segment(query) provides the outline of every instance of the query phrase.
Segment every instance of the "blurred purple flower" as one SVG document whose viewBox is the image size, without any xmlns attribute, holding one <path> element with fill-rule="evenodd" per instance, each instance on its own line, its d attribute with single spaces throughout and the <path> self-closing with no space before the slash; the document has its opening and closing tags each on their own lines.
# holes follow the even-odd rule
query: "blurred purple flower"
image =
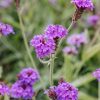
<svg viewBox="0 0 100 100">
<path fill-rule="evenodd" d="M 21 98 L 27 100 L 28 99 L 32 99 L 32 97 L 33 97 L 35 93 L 33 89 L 32 85 L 20 82 L 21 81 L 16 81 L 18 82 L 15 82 L 12 86 L 10 90 L 10 93 L 11 97 L 16 98 Z"/>
<path fill-rule="evenodd" d="M 8 24 L 3 24 L 5 23 L 0 22 L 0 33 L 5 36 L 6 36 L 12 33 L 13 35 L 14 33 L 14 31 L 12 26 Z"/>
<path fill-rule="evenodd" d="M 50 56 L 50 54 L 54 53 L 55 51 L 55 45 L 56 45 L 54 40 L 49 38 L 44 35 L 36 35 L 36 37 L 35 35 L 31 41 L 30 40 L 30 45 L 34 47 L 38 58 L 42 58 Z"/>
<path fill-rule="evenodd" d="M 88 22 L 89 26 L 95 26 L 98 22 L 100 19 L 98 15 L 92 15 L 94 16 L 89 16 L 87 19 L 87 24 Z"/>
<path fill-rule="evenodd" d="M 78 100 L 78 89 L 71 85 L 70 83 L 66 82 L 61 82 L 63 83 L 59 83 L 59 85 L 54 87 L 50 87 L 50 89 L 46 91 L 46 94 L 53 100 Z"/>
<path fill-rule="evenodd" d="M 93 5 L 92 0 L 71 0 L 71 2 L 75 4 L 78 8 L 87 9 L 93 10 L 94 6 Z"/>
<path fill-rule="evenodd" d="M 48 25 L 45 30 L 45 32 L 46 36 L 50 38 L 57 39 L 65 37 L 68 33 L 67 29 L 63 26 L 61 25 Z"/>
<path fill-rule="evenodd" d="M 0 0 L 0 7 L 3 8 L 9 7 L 10 5 L 13 1 L 14 0 Z"/>
<path fill-rule="evenodd" d="M 84 33 L 80 33 L 82 34 L 72 34 L 72 35 L 68 37 L 67 42 L 68 44 L 73 46 L 80 47 L 82 45 L 86 44 L 87 42 L 87 38 Z"/>
<path fill-rule="evenodd" d="M 38 79 L 39 81 L 39 73 L 34 69 L 30 68 L 26 68 L 22 70 L 18 75 L 18 80 L 22 82 L 32 84 L 30 85 L 34 84 Z"/>
<path fill-rule="evenodd" d="M 97 69 L 92 73 L 95 78 L 99 81 L 100 81 L 100 68 Z"/>
<path fill-rule="evenodd" d="M 78 53 L 77 49 L 73 46 L 68 46 L 64 48 L 63 51 L 65 54 L 70 54 L 74 55 L 78 54 Z"/>
<path fill-rule="evenodd" d="M 1 82 L 0 83 L 0 95 L 4 95 L 3 96 L 6 94 L 9 95 L 9 87 L 8 86 Z"/>
<path fill-rule="evenodd" d="M 57 1 L 58 0 L 47 0 L 53 5 L 55 5 Z"/>
</svg>

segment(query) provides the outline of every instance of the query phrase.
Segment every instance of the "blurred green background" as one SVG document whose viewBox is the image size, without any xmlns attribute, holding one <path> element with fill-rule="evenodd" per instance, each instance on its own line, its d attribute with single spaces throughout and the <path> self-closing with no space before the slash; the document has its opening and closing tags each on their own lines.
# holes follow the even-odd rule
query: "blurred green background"
<svg viewBox="0 0 100 100">
<path fill-rule="evenodd" d="M 87 45 L 85 45 L 81 51 L 80 55 L 76 56 L 70 56 L 66 54 L 63 54 L 62 50 L 59 52 L 55 61 L 54 74 L 53 76 L 55 84 L 56 85 L 59 78 L 64 77 L 65 80 L 72 83 L 74 85 L 79 88 L 79 100 L 97 100 L 98 92 L 98 85 L 97 80 L 94 79 L 91 74 L 95 69 L 100 67 L 100 25 L 98 25 L 94 27 L 88 27 L 86 23 L 86 20 L 87 16 L 90 16 L 94 14 L 99 14 L 100 6 L 100 1 L 98 0 L 94 0 L 95 8 L 96 9 L 92 12 L 88 11 L 85 11 L 81 19 L 78 21 L 76 26 L 72 28 L 69 34 L 84 32 L 87 34 L 89 41 Z M 21 32 L 22 33 L 19 21 L 18 15 L 16 9 L 15 3 L 13 0 L 13 3 L 9 5 L 9 6 L 5 8 L 1 7 L 0 10 L 0 21 L 11 24 L 14 27 L 15 35 L 11 35 L 6 37 L 2 36 L 0 39 L 0 78 L 5 82 L 10 85 L 14 83 L 17 79 L 16 75 L 20 72 L 22 68 L 27 67 L 32 67 L 32 65 L 26 50 L 23 39 Z M 71 22 L 71 18 L 75 11 L 75 6 L 69 2 L 72 0 L 53 0 L 56 1 L 50 0 L 20 0 L 20 11 L 22 19 L 24 26 L 24 31 L 29 45 L 30 38 L 31 39 L 34 35 L 43 33 L 45 27 L 49 24 L 59 24 L 64 25 L 67 29 Z M 32 47 L 29 46 L 30 50 L 37 67 L 39 70 L 41 76 L 46 87 L 50 86 L 49 85 L 49 77 L 49 69 L 47 65 L 43 64 L 38 60 L 34 51 Z M 47 100 L 42 89 L 43 88 L 40 82 L 37 82 L 34 87 L 37 93 L 36 100 Z M 66 45 L 66 43 L 62 43 L 64 44 L 59 48 L 63 49 Z"/>
</svg>

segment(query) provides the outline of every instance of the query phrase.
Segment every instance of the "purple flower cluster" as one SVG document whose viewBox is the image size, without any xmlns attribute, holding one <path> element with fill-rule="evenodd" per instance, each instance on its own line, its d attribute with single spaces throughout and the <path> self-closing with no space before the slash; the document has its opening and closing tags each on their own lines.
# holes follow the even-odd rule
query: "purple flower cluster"
<svg viewBox="0 0 100 100">
<path fill-rule="evenodd" d="M 33 89 L 32 85 L 20 82 L 21 81 L 19 81 L 15 82 L 12 86 L 11 91 L 11 97 L 16 98 L 30 99 L 32 99 L 32 97 L 33 97 L 35 93 Z"/>
<path fill-rule="evenodd" d="M 92 0 L 72 0 L 71 2 L 75 4 L 78 8 L 87 9 L 93 10 L 94 6 L 93 5 Z"/>
<path fill-rule="evenodd" d="M 67 43 L 70 45 L 74 46 L 79 47 L 82 45 L 86 44 L 87 43 L 87 39 L 84 33 L 80 33 L 82 34 L 73 34 L 67 39 Z"/>
<path fill-rule="evenodd" d="M 30 42 L 31 45 L 34 46 L 36 53 L 38 58 L 43 58 L 49 56 L 51 56 L 49 55 L 55 52 L 55 43 L 53 39 L 49 38 L 45 37 L 47 36 L 41 35 L 37 35 L 33 37 L 33 38 Z"/>
<path fill-rule="evenodd" d="M 33 86 L 36 81 L 39 80 L 39 75 L 37 71 L 31 68 L 25 68 L 27 69 L 23 69 L 18 75 L 18 79 L 12 86 L 10 92 L 11 97 L 16 98 L 31 99 L 34 95 L 35 93 L 33 89 Z"/>
<path fill-rule="evenodd" d="M 73 46 L 68 46 L 64 48 L 63 51 L 65 54 L 69 54 L 76 55 L 78 53 L 77 49 Z"/>
<path fill-rule="evenodd" d="M 0 0 L 0 7 L 5 8 L 10 6 L 10 4 L 14 1 L 12 0 Z"/>
<path fill-rule="evenodd" d="M 39 81 L 39 75 L 37 71 L 32 69 L 33 68 L 26 68 L 28 69 L 23 69 L 18 75 L 18 80 L 24 83 L 34 84 L 38 79 Z"/>
<path fill-rule="evenodd" d="M 78 100 L 78 89 L 71 85 L 70 83 L 66 82 L 61 82 L 63 83 L 59 83 L 59 85 L 54 87 L 51 87 L 48 91 L 47 89 L 46 93 L 52 100 Z"/>
<path fill-rule="evenodd" d="M 98 22 L 100 19 L 98 15 L 91 15 L 93 16 L 89 16 L 87 19 L 87 22 L 89 26 L 95 26 Z"/>
<path fill-rule="evenodd" d="M 9 87 L 8 86 L 1 82 L 0 83 L 0 95 L 4 95 L 3 96 L 6 94 L 9 95 Z"/>
<path fill-rule="evenodd" d="M 13 33 L 14 35 L 14 31 L 12 26 L 8 24 L 3 24 L 5 23 L 0 22 L 0 34 L 1 34 L 5 36 L 10 35 L 8 34 Z"/>
<path fill-rule="evenodd" d="M 66 36 L 68 32 L 67 32 L 66 28 L 60 25 L 51 25 L 47 26 L 47 27 L 45 31 L 46 36 L 47 36 L 54 39 L 62 38 Z"/>
<path fill-rule="evenodd" d="M 99 81 L 100 81 L 100 68 L 97 68 L 99 69 L 95 69 L 97 70 L 93 72 L 93 76 Z"/>
<path fill-rule="evenodd" d="M 34 36 L 32 40 L 30 41 L 30 45 L 34 47 L 38 58 L 41 58 L 48 57 L 55 52 L 57 45 L 57 41 L 62 38 L 66 36 L 68 33 L 66 28 L 60 25 L 50 25 L 46 27 L 44 34 L 40 35 L 38 35 Z"/>
<path fill-rule="evenodd" d="M 66 46 L 63 50 L 64 53 L 67 54 L 75 55 L 79 53 L 78 52 L 79 47 L 80 47 L 85 44 L 87 43 L 87 38 L 84 33 L 78 34 L 74 33 L 76 34 L 73 34 L 67 38 L 67 41 L 66 41 L 69 46 Z"/>
</svg>

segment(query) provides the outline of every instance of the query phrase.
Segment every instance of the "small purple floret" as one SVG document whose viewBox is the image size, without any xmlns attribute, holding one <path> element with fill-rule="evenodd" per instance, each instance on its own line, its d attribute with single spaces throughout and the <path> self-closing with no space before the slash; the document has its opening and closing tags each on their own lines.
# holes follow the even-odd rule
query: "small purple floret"
<svg viewBox="0 0 100 100">
<path fill-rule="evenodd" d="M 100 68 L 97 69 L 92 73 L 95 78 L 99 81 L 100 81 Z"/>
</svg>

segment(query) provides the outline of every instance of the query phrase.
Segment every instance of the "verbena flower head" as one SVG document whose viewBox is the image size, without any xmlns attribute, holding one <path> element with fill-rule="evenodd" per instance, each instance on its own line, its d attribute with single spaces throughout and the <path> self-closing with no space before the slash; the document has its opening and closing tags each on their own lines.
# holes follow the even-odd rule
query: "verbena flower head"
<svg viewBox="0 0 100 100">
<path fill-rule="evenodd" d="M 9 87 L 8 86 L 1 82 L 0 83 L 0 95 L 4 95 L 3 96 L 6 94 L 9 95 Z"/>
<path fill-rule="evenodd" d="M 95 78 L 99 81 L 100 81 L 100 68 L 97 68 L 99 69 L 95 69 L 97 70 L 92 73 Z"/>
<path fill-rule="evenodd" d="M 69 83 L 65 82 L 62 82 L 64 83 L 60 83 L 56 88 L 55 91 L 57 96 L 57 100 L 78 100 L 78 89 L 73 86 Z"/>
<path fill-rule="evenodd" d="M 12 26 L 8 24 L 3 24 L 5 23 L 0 22 L 0 34 L 4 35 L 5 36 L 6 36 L 12 33 L 14 34 L 14 31 Z"/>
<path fill-rule="evenodd" d="M 50 56 L 51 54 L 55 52 L 55 45 L 56 45 L 54 40 L 45 36 L 46 35 L 36 35 L 36 37 L 35 35 L 31 41 L 30 40 L 30 45 L 34 47 L 38 58 L 42 58 Z"/>
<path fill-rule="evenodd" d="M 68 44 L 73 46 L 80 47 L 82 45 L 87 43 L 87 38 L 84 33 L 80 33 L 82 34 L 73 34 L 70 36 L 69 37 L 67 40 L 67 42 Z"/>
<path fill-rule="evenodd" d="M 91 26 L 95 26 L 98 22 L 100 19 L 98 15 L 91 15 L 93 16 L 89 16 L 87 19 L 87 23 Z"/>
<path fill-rule="evenodd" d="M 32 85 L 20 82 L 21 81 L 16 81 L 18 82 L 15 82 L 12 86 L 10 90 L 10 94 L 12 98 L 21 98 L 25 100 L 29 99 L 33 99 L 32 98 L 34 95 L 34 91 Z"/>
<path fill-rule="evenodd" d="M 72 0 L 71 2 L 75 4 L 78 8 L 87 9 L 93 10 L 94 6 L 93 5 L 92 0 Z"/>
<path fill-rule="evenodd" d="M 65 54 L 70 54 L 74 55 L 78 53 L 77 49 L 73 46 L 68 46 L 64 48 L 63 51 Z"/>
<path fill-rule="evenodd" d="M 65 37 L 68 33 L 67 29 L 63 26 L 61 25 L 48 25 L 45 31 L 45 34 L 50 38 L 57 39 Z"/>
<path fill-rule="evenodd" d="M 59 85 L 54 87 L 50 87 L 50 89 L 46 91 L 46 94 L 53 100 L 78 100 L 78 89 L 73 86 L 69 83 L 65 82 L 61 82 L 63 83 L 59 83 Z"/>
<path fill-rule="evenodd" d="M 38 79 L 39 81 L 39 73 L 34 69 L 30 68 L 26 68 L 22 70 L 18 75 L 18 80 L 25 83 L 34 84 Z"/>
</svg>

